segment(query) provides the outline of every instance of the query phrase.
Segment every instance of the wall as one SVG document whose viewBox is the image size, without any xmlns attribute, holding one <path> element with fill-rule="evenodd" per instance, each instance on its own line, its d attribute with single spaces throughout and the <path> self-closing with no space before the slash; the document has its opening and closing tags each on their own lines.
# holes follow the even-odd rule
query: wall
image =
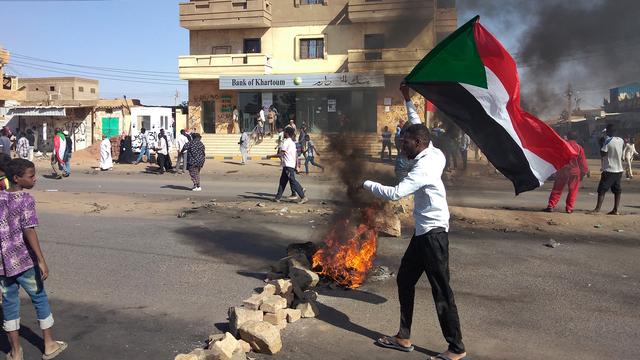
<svg viewBox="0 0 640 360">
<path fill-rule="evenodd" d="M 377 125 L 377 133 L 382 133 L 384 127 L 388 126 L 393 133 L 400 119 L 407 121 L 408 117 L 404 100 L 399 88 L 402 78 L 400 77 L 385 77 L 386 84 L 385 88 L 378 91 L 377 110 L 377 116 L 378 120 Z M 420 95 L 412 91 L 412 100 L 424 124 L 425 121 L 425 99 Z M 388 112 L 385 111 L 384 98 L 391 98 L 392 104 Z"/>
<path fill-rule="evenodd" d="M 122 109 L 112 109 L 110 114 L 106 109 L 99 109 L 95 111 L 94 119 L 95 118 L 93 130 L 93 141 L 101 142 L 102 138 L 102 118 L 112 118 L 114 117 L 119 119 L 119 134 L 122 134 L 123 130 L 125 116 Z"/>
<path fill-rule="evenodd" d="M 201 120 L 202 101 L 215 101 L 216 133 L 221 134 L 229 134 L 233 133 L 232 115 L 232 107 L 238 103 L 238 99 L 237 92 L 231 91 L 219 90 L 219 84 L 218 80 L 213 80 L 209 81 L 189 81 L 189 107 L 187 124 L 189 128 L 198 133 L 202 133 L 203 131 Z"/>
<path fill-rule="evenodd" d="M 26 101 L 49 101 L 50 95 L 52 100 L 95 100 L 99 99 L 99 83 L 95 80 L 76 78 L 20 78 L 20 86 L 26 86 Z M 83 87 L 84 91 L 79 93 L 79 87 Z M 90 89 L 95 88 L 95 93 L 91 94 Z M 53 86 L 55 90 L 51 91 L 49 87 Z"/>
<path fill-rule="evenodd" d="M 150 135 L 150 146 L 154 148 L 160 129 L 164 129 L 169 138 L 170 142 L 173 140 L 173 125 L 172 108 L 153 107 L 131 107 L 130 126 L 126 131 L 128 133 L 132 136 L 132 145 L 134 149 L 139 149 L 140 145 L 140 140 L 139 136 L 142 125 L 142 121 L 137 118 L 140 116 L 150 116 L 150 126 L 146 129 L 149 137 Z M 166 117 L 167 127 L 161 117 Z"/>
<path fill-rule="evenodd" d="M 91 114 L 89 109 L 80 109 L 73 111 L 67 110 L 68 117 L 42 117 L 20 116 L 13 116 L 12 123 L 16 125 L 8 124 L 13 127 L 20 127 L 26 129 L 36 127 L 38 143 L 37 151 L 46 152 L 51 152 L 53 149 L 53 144 L 54 128 L 61 128 L 68 131 L 72 140 L 74 138 L 74 151 L 82 150 L 92 145 L 91 132 Z M 43 139 L 43 132 L 46 132 L 46 140 Z"/>
</svg>

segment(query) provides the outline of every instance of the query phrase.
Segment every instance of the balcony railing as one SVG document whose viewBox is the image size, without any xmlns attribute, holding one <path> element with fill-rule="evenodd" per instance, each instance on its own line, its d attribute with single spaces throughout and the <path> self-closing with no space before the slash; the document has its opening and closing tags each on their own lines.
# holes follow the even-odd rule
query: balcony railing
<svg viewBox="0 0 640 360">
<path fill-rule="evenodd" d="M 391 75 L 403 75 L 408 74 L 423 57 L 428 53 L 429 49 L 400 49 L 391 48 L 387 49 L 363 50 L 348 50 L 348 68 L 350 72 L 359 72 L 376 71 Z"/>
<path fill-rule="evenodd" d="M 272 5 L 270 0 L 194 0 L 184 3 L 180 3 L 180 26 L 190 30 L 228 29 L 241 28 L 266 28 L 271 27 L 271 9 Z"/>
<path fill-rule="evenodd" d="M 270 55 L 255 53 L 248 54 L 201 55 L 179 56 L 179 75 L 182 80 L 218 79 L 220 75 L 246 75 L 269 74 L 272 72 L 271 59 Z"/>
<path fill-rule="evenodd" d="M 394 21 L 400 19 L 416 19 L 414 18 L 427 19 L 433 17 L 435 9 L 435 0 L 349 0 L 348 7 L 348 17 L 353 22 L 375 22 Z"/>
</svg>

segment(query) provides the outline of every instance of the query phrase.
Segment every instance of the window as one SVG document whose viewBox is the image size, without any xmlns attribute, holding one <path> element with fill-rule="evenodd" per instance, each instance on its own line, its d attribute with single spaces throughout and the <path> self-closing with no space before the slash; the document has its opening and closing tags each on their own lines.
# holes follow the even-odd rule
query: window
<svg viewBox="0 0 640 360">
<path fill-rule="evenodd" d="M 377 50 L 385 48 L 385 41 L 384 34 L 364 34 L 364 50 Z M 366 51 L 365 54 L 365 60 L 382 60 L 382 51 Z"/>
<path fill-rule="evenodd" d="M 84 87 L 80 86 L 78 89 L 79 92 L 84 92 Z"/>
<path fill-rule="evenodd" d="M 227 45 L 223 46 L 213 46 L 212 49 L 212 54 L 231 54 L 231 46 Z"/>
<path fill-rule="evenodd" d="M 254 38 L 250 39 L 244 39 L 244 45 L 243 49 L 245 54 L 248 53 L 260 53 L 261 51 L 261 43 L 259 38 Z"/>
<path fill-rule="evenodd" d="M 315 39 L 300 39 L 300 59 L 324 59 L 324 38 L 317 38 Z"/>
<path fill-rule="evenodd" d="M 49 87 L 50 91 L 55 91 L 55 86 L 51 86 Z"/>
<path fill-rule="evenodd" d="M 91 94 L 95 94 L 96 93 L 96 89 L 95 88 L 91 88 L 90 91 Z"/>
<path fill-rule="evenodd" d="M 324 4 L 324 0 L 300 0 L 300 4 L 303 5 L 309 5 L 320 4 L 320 5 Z"/>
</svg>

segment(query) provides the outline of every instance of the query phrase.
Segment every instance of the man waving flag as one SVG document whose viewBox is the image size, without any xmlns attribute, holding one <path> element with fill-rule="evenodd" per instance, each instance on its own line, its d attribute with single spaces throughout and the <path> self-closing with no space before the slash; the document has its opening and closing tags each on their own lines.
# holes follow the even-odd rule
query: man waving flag
<svg viewBox="0 0 640 360">
<path fill-rule="evenodd" d="M 405 79 L 407 85 L 417 91 L 453 120 L 478 146 L 497 169 L 514 183 L 516 194 L 537 188 L 551 175 L 568 163 L 577 153 L 548 125 L 520 108 L 520 84 L 515 62 L 498 40 L 483 27 L 476 16 L 437 45 L 413 70 Z"/>
</svg>

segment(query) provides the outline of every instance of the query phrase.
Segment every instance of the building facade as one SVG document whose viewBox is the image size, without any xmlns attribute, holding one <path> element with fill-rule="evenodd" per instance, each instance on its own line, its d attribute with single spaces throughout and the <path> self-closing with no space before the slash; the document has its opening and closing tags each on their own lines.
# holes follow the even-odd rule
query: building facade
<svg viewBox="0 0 640 360">
<path fill-rule="evenodd" d="M 405 117 L 404 104 L 398 90 L 401 81 L 438 41 L 456 29 L 455 1 L 417 0 L 193 0 L 180 4 L 180 25 L 189 30 L 190 54 L 179 57 L 179 78 L 189 81 L 189 96 L 188 127 L 207 134 L 233 134 L 232 114 L 235 107 L 240 111 L 240 130 L 251 131 L 256 124 L 256 116 L 260 109 L 274 105 L 278 112 L 277 125 L 283 126 L 293 119 L 299 127 L 304 122 L 314 131 L 334 132 L 347 130 L 362 133 L 376 133 L 386 125 L 393 129 L 400 118 Z M 424 99 L 416 97 L 420 110 L 424 110 Z"/>
<path fill-rule="evenodd" d="M 16 105 L 25 100 L 26 96 L 24 91 L 20 91 L 19 87 L 18 78 L 5 73 L 5 68 L 9 63 L 10 55 L 8 51 L 0 47 L 0 78 L 1 82 L 0 91 L 0 126 L 4 126 L 9 119 L 6 115 L 7 111 L 5 107 L 6 106 Z"/>
<path fill-rule="evenodd" d="M 25 87 L 26 93 L 26 101 L 31 102 L 40 102 L 44 104 L 61 100 L 68 101 L 90 101 L 99 99 L 99 84 L 98 80 L 76 77 L 43 77 L 41 78 L 21 78 L 20 81 L 21 86 Z"/>
</svg>

